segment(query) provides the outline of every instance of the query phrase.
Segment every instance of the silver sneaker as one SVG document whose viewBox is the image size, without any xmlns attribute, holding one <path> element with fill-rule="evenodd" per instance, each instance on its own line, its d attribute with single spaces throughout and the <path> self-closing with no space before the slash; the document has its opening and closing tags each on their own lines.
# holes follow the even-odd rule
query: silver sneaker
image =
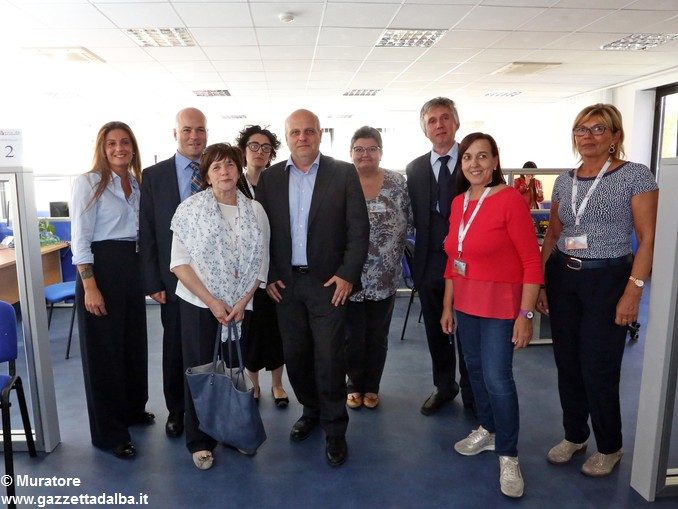
<svg viewBox="0 0 678 509">
<path fill-rule="evenodd" d="M 518 498 L 523 496 L 524 488 L 524 482 L 521 473 L 517 457 L 499 456 L 500 470 L 500 488 L 502 493 L 509 497 Z"/>
<path fill-rule="evenodd" d="M 595 477 L 603 477 L 611 474 L 614 469 L 620 461 L 623 454 L 621 448 L 619 451 L 609 454 L 604 454 L 597 452 L 590 457 L 584 464 L 581 470 L 584 475 Z"/>
<path fill-rule="evenodd" d="M 569 462 L 575 454 L 583 454 L 587 448 L 587 442 L 581 443 L 574 443 L 564 439 L 562 441 L 548 451 L 547 456 L 547 461 L 552 464 L 557 465 L 562 465 Z"/>
<path fill-rule="evenodd" d="M 467 456 L 475 455 L 487 450 L 495 450 L 495 434 L 487 431 L 481 425 L 479 428 L 473 431 L 464 439 L 458 442 L 454 445 L 454 449 L 460 454 Z"/>
</svg>

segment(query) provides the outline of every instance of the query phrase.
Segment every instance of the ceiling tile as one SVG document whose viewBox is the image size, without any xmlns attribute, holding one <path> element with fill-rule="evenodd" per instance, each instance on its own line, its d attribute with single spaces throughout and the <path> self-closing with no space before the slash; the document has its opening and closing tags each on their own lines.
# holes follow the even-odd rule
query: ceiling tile
<svg viewBox="0 0 678 509">
<path fill-rule="evenodd" d="M 168 47 L 154 48 L 146 48 L 146 51 L 157 60 L 163 62 L 180 61 L 208 60 L 201 48 L 197 47 Z"/>
<path fill-rule="evenodd" d="M 309 59 L 313 58 L 314 46 L 261 46 L 260 49 L 262 59 L 267 60 L 272 60 L 279 59 L 286 60 Z"/>
<path fill-rule="evenodd" d="M 26 13 L 38 19 L 48 27 L 55 28 L 82 28 L 86 29 L 101 28 L 113 28 L 116 26 L 91 4 L 65 4 L 32 4 L 24 5 L 22 8 Z"/>
<path fill-rule="evenodd" d="M 434 45 L 433 49 L 446 48 L 484 48 L 489 47 L 494 43 L 506 36 L 510 32 L 494 30 L 490 31 L 478 30 L 455 30 L 449 32 Z"/>
<path fill-rule="evenodd" d="M 598 20 L 605 22 L 606 17 L 615 12 L 614 10 L 596 9 L 556 9 L 550 9 L 532 19 L 527 28 L 536 31 L 551 31 L 562 32 L 584 30 L 588 30 L 587 26 Z"/>
<path fill-rule="evenodd" d="M 200 45 L 209 46 L 246 46 L 257 45 L 257 39 L 253 28 L 230 28 L 227 30 L 216 28 L 191 28 L 190 31 L 193 36 Z"/>
<path fill-rule="evenodd" d="M 455 28 L 471 30 L 514 30 L 519 28 L 543 11 L 543 9 L 526 7 L 488 7 L 480 6 L 472 10 L 464 19 L 459 22 Z"/>
<path fill-rule="evenodd" d="M 480 49 L 472 48 L 447 48 L 435 46 L 422 55 L 419 61 L 424 62 L 462 62 L 469 59 L 480 52 Z"/>
<path fill-rule="evenodd" d="M 561 32 L 549 32 L 527 31 L 517 31 L 508 34 L 492 45 L 493 47 L 502 48 L 519 49 L 536 48 L 540 48 L 564 36 L 567 33 Z M 532 28 L 531 23 L 529 28 Z"/>
<path fill-rule="evenodd" d="M 209 63 L 218 71 L 228 72 L 232 71 L 236 72 L 241 71 L 264 71 L 263 62 L 259 59 L 251 59 L 249 60 L 213 60 Z"/>
<path fill-rule="evenodd" d="M 260 45 L 265 46 L 297 46 L 314 44 L 316 40 L 318 29 L 310 27 L 298 27 L 288 26 L 290 27 L 272 28 L 256 28 L 257 37 Z"/>
<path fill-rule="evenodd" d="M 404 5 L 398 13 L 390 27 L 395 28 L 407 28 L 430 29 L 450 28 L 454 26 L 467 14 L 471 11 L 472 6 L 466 5 L 434 5 L 419 4 L 415 5 Z"/>
<path fill-rule="evenodd" d="M 286 60 L 268 59 L 263 62 L 263 65 L 266 71 L 306 72 L 310 69 L 311 61 L 307 59 Z"/>
<path fill-rule="evenodd" d="M 362 61 L 350 60 L 314 60 L 312 70 L 317 72 L 326 71 L 336 71 L 355 72 L 361 65 Z"/>
<path fill-rule="evenodd" d="M 98 7 L 102 13 L 112 21 L 117 26 L 121 28 L 162 27 L 178 27 L 184 25 L 169 3 L 155 3 L 137 2 L 139 3 L 99 4 Z"/>
<path fill-rule="evenodd" d="M 352 29 L 325 27 L 321 29 L 318 46 L 372 46 L 376 44 L 380 35 L 384 31 L 380 29 L 370 29 L 366 28 L 360 29 Z"/>
<path fill-rule="evenodd" d="M 88 49 L 96 54 L 107 62 L 136 62 L 153 61 L 153 58 L 146 52 L 140 48 L 111 48 L 90 46 Z"/>
<path fill-rule="evenodd" d="M 625 9 L 611 14 L 602 20 L 592 23 L 586 27 L 586 31 L 592 32 L 615 33 L 620 32 L 637 33 L 641 33 L 647 30 L 652 25 L 666 20 L 671 17 L 675 16 L 675 12 L 661 11 L 647 11 L 627 10 Z"/>
<path fill-rule="evenodd" d="M 396 13 L 398 6 L 393 4 L 359 3 L 329 3 L 326 8 L 323 23 L 323 27 L 338 27 L 361 28 L 382 27 L 386 26 Z"/>
<path fill-rule="evenodd" d="M 253 72 L 231 71 L 220 71 L 219 74 L 224 81 L 231 82 L 254 81 L 265 81 L 265 72 Z"/>
<path fill-rule="evenodd" d="M 284 13 L 291 13 L 294 17 L 293 25 L 298 27 L 319 26 L 323 10 L 323 3 L 296 3 L 280 2 L 270 3 L 266 3 L 250 3 L 249 7 L 256 27 L 275 27 L 286 26 L 279 18 L 279 14 Z"/>
<path fill-rule="evenodd" d="M 260 50 L 258 46 L 251 45 L 253 46 L 209 46 L 203 48 L 208 57 L 213 60 L 254 60 L 260 59 Z"/>
<path fill-rule="evenodd" d="M 364 47 L 352 46 L 318 46 L 315 57 L 318 59 L 330 59 L 353 60 L 361 61 L 369 54 L 372 49 L 371 46 Z"/>
<path fill-rule="evenodd" d="M 234 3 L 185 3 L 175 2 L 172 5 L 187 27 L 199 27 L 203 28 L 210 27 L 236 27 L 245 28 L 253 26 L 252 19 L 247 4 L 242 2 Z"/>
<path fill-rule="evenodd" d="M 364 62 L 361 71 L 376 72 L 393 72 L 397 73 L 401 72 L 410 65 L 410 61 L 374 61 L 370 58 Z"/>
<path fill-rule="evenodd" d="M 426 48 L 407 48 L 385 47 L 375 47 L 369 56 L 370 60 L 387 61 L 410 61 L 415 60 L 426 52 Z"/>
</svg>

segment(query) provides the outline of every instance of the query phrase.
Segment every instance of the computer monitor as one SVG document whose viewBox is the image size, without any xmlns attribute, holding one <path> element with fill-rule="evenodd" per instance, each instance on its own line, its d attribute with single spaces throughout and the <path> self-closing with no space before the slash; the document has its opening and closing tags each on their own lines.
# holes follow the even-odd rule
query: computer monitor
<svg viewBox="0 0 678 509">
<path fill-rule="evenodd" d="M 50 217 L 69 217 L 69 207 L 68 202 L 63 201 L 61 202 L 50 202 L 49 206 L 50 208 Z"/>
</svg>

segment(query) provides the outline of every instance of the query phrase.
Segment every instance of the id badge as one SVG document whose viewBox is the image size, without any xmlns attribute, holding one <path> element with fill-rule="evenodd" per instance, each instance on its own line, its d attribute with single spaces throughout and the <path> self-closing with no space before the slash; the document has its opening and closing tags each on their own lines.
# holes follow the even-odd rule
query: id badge
<svg viewBox="0 0 678 509">
<path fill-rule="evenodd" d="M 374 202 L 369 204 L 369 208 L 370 212 L 375 213 L 385 213 L 386 211 L 386 206 L 384 203 L 380 202 Z"/>
<path fill-rule="evenodd" d="M 459 275 L 464 276 L 466 275 L 466 270 L 467 266 L 466 262 L 465 262 L 460 259 L 455 259 L 453 263 L 454 269 Z"/>
<path fill-rule="evenodd" d="M 587 236 L 588 235 L 584 234 L 583 235 L 572 237 L 565 237 L 565 248 L 568 250 L 588 249 Z"/>
</svg>

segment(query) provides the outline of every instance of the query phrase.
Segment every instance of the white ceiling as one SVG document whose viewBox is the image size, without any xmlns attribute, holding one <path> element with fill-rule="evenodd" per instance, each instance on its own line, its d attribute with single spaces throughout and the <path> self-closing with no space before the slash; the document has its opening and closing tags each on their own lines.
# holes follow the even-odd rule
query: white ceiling
<svg viewBox="0 0 678 509">
<path fill-rule="evenodd" d="M 167 101 L 197 104 L 220 115 L 245 113 L 256 105 L 263 109 L 298 104 L 324 104 L 327 113 L 342 114 L 375 104 L 388 104 L 391 109 L 409 108 L 432 96 L 443 95 L 466 101 L 508 103 L 550 103 L 678 68 L 678 40 L 649 50 L 630 52 L 601 51 L 600 46 L 632 33 L 678 33 L 678 0 L 465 0 L 297 1 L 293 2 L 243 1 L 0 0 L 0 45 L 5 69 L 14 69 L 18 79 L 0 81 L 0 93 L 36 92 L 76 98 L 97 91 L 127 88 L 150 103 Z M 124 33 L 125 28 L 186 27 L 199 45 L 181 48 L 140 48 Z M 384 28 L 448 28 L 448 33 L 431 48 L 374 48 Z M 99 56 L 106 63 L 57 63 L 31 59 L 28 48 L 82 46 Z M 492 74 L 499 69 L 515 61 L 545 62 L 562 64 L 528 76 Z M 196 99 L 193 89 L 229 89 L 231 98 Z M 377 97 L 345 98 L 342 93 L 353 88 L 380 88 Z M 513 97 L 487 98 L 486 92 L 521 92 Z M 296 18 L 290 25 L 278 21 L 279 13 L 291 12 Z"/>
</svg>

